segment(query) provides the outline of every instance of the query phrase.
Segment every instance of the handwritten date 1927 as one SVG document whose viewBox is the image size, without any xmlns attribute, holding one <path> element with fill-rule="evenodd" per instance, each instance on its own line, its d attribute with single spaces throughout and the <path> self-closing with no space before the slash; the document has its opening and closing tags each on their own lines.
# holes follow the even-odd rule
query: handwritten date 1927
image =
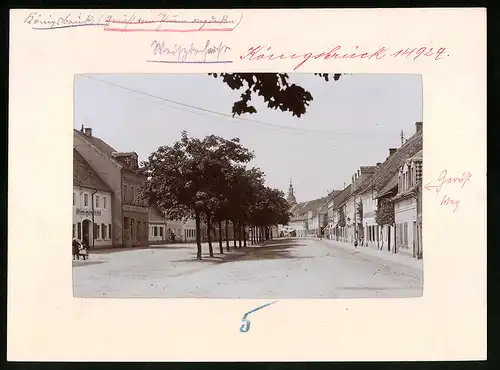
<svg viewBox="0 0 500 370">
<path fill-rule="evenodd" d="M 387 47 L 381 47 L 376 51 L 359 51 L 359 45 L 352 50 L 348 51 L 343 49 L 342 46 L 338 45 L 326 52 L 314 53 L 309 52 L 293 53 L 274 53 L 271 46 L 262 46 L 260 45 L 249 48 L 247 54 L 240 56 L 241 60 L 259 61 L 260 60 L 284 60 L 289 59 L 293 60 L 297 59 L 302 61 L 294 67 L 294 71 L 298 69 L 311 59 L 337 60 L 348 59 L 373 59 L 377 60 L 389 57 L 394 58 L 411 57 L 415 60 L 422 56 L 427 57 L 432 57 L 436 60 L 440 60 L 445 56 L 446 48 L 441 47 L 437 49 L 430 47 L 410 48 L 402 49 L 392 52 Z"/>
</svg>

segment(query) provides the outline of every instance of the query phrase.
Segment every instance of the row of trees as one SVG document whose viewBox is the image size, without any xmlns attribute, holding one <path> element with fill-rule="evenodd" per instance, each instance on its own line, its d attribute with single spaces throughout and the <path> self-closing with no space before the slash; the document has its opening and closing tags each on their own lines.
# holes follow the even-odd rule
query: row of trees
<svg viewBox="0 0 500 370">
<path fill-rule="evenodd" d="M 269 239 L 269 228 L 274 225 L 287 224 L 290 218 L 289 207 L 282 191 L 265 186 L 264 173 L 258 168 L 249 168 L 248 163 L 255 157 L 253 153 L 241 145 L 238 137 L 229 140 L 212 134 L 202 139 L 188 136 L 187 132 L 183 131 L 180 140 L 170 146 L 161 146 L 149 156 L 148 160 L 141 164 L 141 170 L 148 179 L 142 190 L 142 196 L 148 200 L 149 204 L 163 211 L 168 219 L 175 220 L 195 219 L 196 229 L 197 259 L 201 259 L 202 252 L 201 243 L 201 223 L 207 224 L 209 252 L 213 257 L 211 231 L 218 227 L 219 233 L 219 251 L 223 254 L 222 230 L 224 226 L 227 237 L 229 222 L 233 224 L 234 244 L 239 239 L 238 247 L 245 246 L 248 239 L 247 230 L 251 230 L 252 242 Z M 226 247 L 229 251 L 229 241 L 226 237 Z"/>
</svg>

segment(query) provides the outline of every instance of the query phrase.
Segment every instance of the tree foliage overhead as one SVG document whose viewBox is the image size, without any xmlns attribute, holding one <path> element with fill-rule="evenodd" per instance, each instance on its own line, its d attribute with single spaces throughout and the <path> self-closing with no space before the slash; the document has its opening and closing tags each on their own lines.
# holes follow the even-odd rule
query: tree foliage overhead
<svg viewBox="0 0 500 370">
<path fill-rule="evenodd" d="M 258 112 L 253 105 L 249 105 L 253 95 L 260 96 L 270 109 L 279 109 L 284 112 L 291 112 L 293 116 L 301 117 L 305 113 L 313 98 L 312 94 L 301 86 L 294 84 L 289 81 L 289 75 L 286 73 L 209 73 L 216 78 L 221 78 L 223 82 L 233 90 L 244 90 L 241 95 L 241 100 L 234 102 L 232 109 L 233 117 L 236 115 L 250 114 Z M 322 78 L 327 82 L 332 78 L 336 81 L 340 78 L 341 74 L 316 73 L 314 74 Z"/>
</svg>

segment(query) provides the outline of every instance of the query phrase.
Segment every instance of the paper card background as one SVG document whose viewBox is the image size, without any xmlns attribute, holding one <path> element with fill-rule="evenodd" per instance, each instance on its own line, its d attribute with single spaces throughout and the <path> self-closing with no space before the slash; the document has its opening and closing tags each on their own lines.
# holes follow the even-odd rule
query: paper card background
<svg viewBox="0 0 500 370">
<path fill-rule="evenodd" d="M 8 360 L 225 361 L 393 360 L 446 360 L 486 358 L 486 10 L 480 9 L 318 10 L 260 10 L 174 11 L 182 18 L 223 16 L 242 20 L 233 32 L 106 32 L 98 28 L 80 27 L 37 32 L 24 22 L 31 10 L 11 10 L 9 136 Z M 448 194 L 462 200 L 456 213 L 439 206 L 440 194 L 424 194 L 424 296 L 419 299 L 362 300 L 284 300 L 258 313 L 248 334 L 238 332 L 242 314 L 263 302 L 249 300 L 73 299 L 71 279 L 72 269 L 66 246 L 70 239 L 73 121 L 73 78 L 78 73 L 191 73 L 225 71 L 268 71 L 291 72 L 299 60 L 251 61 L 239 59 L 251 46 L 271 44 L 276 53 L 320 53 L 340 44 L 351 51 L 356 45 L 373 53 L 384 45 L 392 51 L 423 46 L 447 49 L 439 61 L 432 57 L 343 60 L 310 59 L 296 72 L 401 73 L 423 73 L 425 182 L 434 180 L 444 168 L 457 175 L 469 170 L 473 176 L 466 188 L 450 190 Z M 203 43 L 208 39 L 229 45 L 233 50 L 227 55 L 235 63 L 220 65 L 172 65 L 144 63 L 151 56 L 150 45 L 154 38 L 172 43 Z M 122 16 L 134 11 L 81 11 L 85 14 Z M 65 16 L 71 11 L 39 11 L 45 18 Z M 141 11 L 135 13 L 151 20 L 159 11 Z M 86 351 L 78 351 L 75 342 L 85 343 Z"/>
</svg>

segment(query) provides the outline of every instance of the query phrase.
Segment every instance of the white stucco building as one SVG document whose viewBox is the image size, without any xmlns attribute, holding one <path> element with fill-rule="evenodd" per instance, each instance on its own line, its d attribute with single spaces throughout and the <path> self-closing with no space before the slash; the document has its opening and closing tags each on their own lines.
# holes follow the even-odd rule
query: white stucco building
<svg viewBox="0 0 500 370">
<path fill-rule="evenodd" d="M 111 205 L 112 197 L 112 192 L 108 185 L 104 182 L 92 168 L 88 162 L 82 157 L 78 151 L 73 149 L 73 214 L 72 237 L 82 242 L 84 242 L 90 247 L 112 247 L 112 209 Z"/>
<path fill-rule="evenodd" d="M 170 236 L 167 233 L 167 224 L 165 218 L 163 214 L 160 210 L 155 207 L 149 207 L 149 221 L 148 225 L 149 229 L 148 238 L 149 244 L 159 244 L 164 243 L 169 240 Z"/>
<path fill-rule="evenodd" d="M 417 210 L 417 203 L 420 191 L 422 175 L 422 150 L 403 163 L 398 172 L 398 191 L 393 200 L 394 206 L 394 213 L 396 228 L 396 244 L 398 252 L 411 254 L 413 257 L 417 257 L 419 249 L 420 240 L 419 235 L 419 226 Z"/>
</svg>

